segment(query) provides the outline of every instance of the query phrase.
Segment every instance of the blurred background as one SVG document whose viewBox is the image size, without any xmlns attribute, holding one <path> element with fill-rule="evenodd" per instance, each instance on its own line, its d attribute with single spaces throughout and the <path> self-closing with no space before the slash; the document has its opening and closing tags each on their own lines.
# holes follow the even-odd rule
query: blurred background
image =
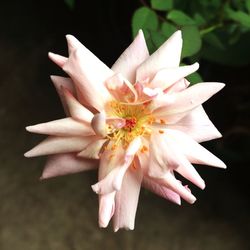
<svg viewBox="0 0 250 250">
<path fill-rule="evenodd" d="M 124 250 L 137 249 L 149 250 L 154 249 L 181 250 L 245 250 L 250 249 L 249 239 L 250 227 L 249 155 L 250 139 L 250 82 L 249 78 L 250 66 L 249 32 L 250 26 L 250 1 L 180 1 L 176 0 L 136 1 L 99 0 L 87 1 L 79 0 L 73 1 L 53 0 L 34 1 L 28 0 L 19 1 L 15 0 L 6 1 L 0 0 L 0 188 L 0 250 L 37 250 L 120 249 Z M 63 118 L 64 114 L 59 100 L 49 78 L 50 74 L 64 74 L 47 59 L 47 52 L 51 51 L 67 56 L 65 34 L 72 34 L 110 67 L 116 59 L 129 44 L 139 27 L 143 28 L 151 51 L 155 50 L 175 29 L 181 28 L 184 34 L 183 63 L 190 63 L 196 60 L 200 62 L 200 75 L 194 75 L 189 79 L 194 83 L 201 80 L 226 82 L 226 88 L 206 103 L 205 108 L 209 116 L 225 137 L 203 145 L 225 161 L 229 169 L 222 170 L 204 166 L 197 166 L 199 172 L 206 181 L 207 187 L 203 192 L 190 185 L 198 200 L 193 206 L 185 203 L 180 207 L 150 193 L 142 190 L 137 214 L 135 230 L 129 232 L 122 230 L 114 234 L 111 227 L 105 230 L 99 229 L 97 223 L 98 199 L 89 186 L 96 182 L 97 173 L 91 172 L 57 178 L 41 182 L 39 180 L 45 158 L 24 159 L 23 153 L 45 137 L 28 134 L 24 128 L 28 125 Z"/>
</svg>

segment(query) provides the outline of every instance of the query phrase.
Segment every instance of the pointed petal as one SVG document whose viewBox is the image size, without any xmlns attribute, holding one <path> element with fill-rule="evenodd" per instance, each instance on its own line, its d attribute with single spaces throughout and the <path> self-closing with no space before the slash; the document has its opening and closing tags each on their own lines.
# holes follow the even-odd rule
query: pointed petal
<svg viewBox="0 0 250 250">
<path fill-rule="evenodd" d="M 33 133 L 43 134 L 57 136 L 85 136 L 94 135 L 94 132 L 90 126 L 86 124 L 76 121 L 71 118 L 63 118 L 65 119 L 61 119 L 48 122 L 35 125 L 26 127 L 26 130 Z"/>
<path fill-rule="evenodd" d="M 70 78 L 63 77 L 51 75 L 50 78 L 54 85 L 62 103 L 65 112 L 69 117 L 69 112 L 68 108 L 66 104 L 65 97 L 62 90 L 62 87 L 66 88 L 72 92 L 74 96 L 75 94 L 75 89 L 73 83 Z"/>
<path fill-rule="evenodd" d="M 207 150 L 199 144 L 189 136 L 184 133 L 180 131 L 168 129 L 166 129 L 166 133 L 171 140 L 176 142 L 179 146 L 179 150 L 181 150 L 191 163 L 203 164 L 217 167 L 222 168 L 226 168 L 226 166 L 222 161 Z"/>
<path fill-rule="evenodd" d="M 181 205 L 181 200 L 179 194 L 178 194 L 170 189 L 164 186 L 159 184 L 153 179 L 152 179 L 148 177 L 144 177 L 142 186 L 154 193 L 170 201 L 179 205 Z"/>
<path fill-rule="evenodd" d="M 193 73 L 198 70 L 199 66 L 199 64 L 198 63 L 194 63 L 194 64 L 186 66 L 184 66 L 173 68 L 165 68 L 161 70 L 158 72 L 150 83 L 149 87 L 152 88 L 160 88 L 164 90 L 168 88 L 175 83 L 180 80 Z"/>
<path fill-rule="evenodd" d="M 142 30 L 140 30 L 132 43 L 123 53 L 118 59 L 112 67 L 112 70 L 117 73 L 122 73 L 131 83 L 135 83 L 135 75 L 137 67 L 144 61 L 148 58 L 149 54 L 144 36 Z"/>
<path fill-rule="evenodd" d="M 88 124 L 90 123 L 93 117 L 93 114 L 75 99 L 75 98 L 67 89 L 63 88 L 63 96 L 64 94 L 66 104 L 70 114 L 74 119 L 85 122 Z"/>
<path fill-rule="evenodd" d="M 139 66 L 136 72 L 136 81 L 142 81 L 148 77 L 152 79 L 156 73 L 160 70 L 164 68 L 178 67 L 180 62 L 182 46 L 182 42 L 181 31 L 177 31 L 155 52 L 144 62 Z"/>
<path fill-rule="evenodd" d="M 88 170 L 96 169 L 98 166 L 98 162 L 94 160 L 83 159 L 78 157 L 73 153 L 67 153 L 63 154 L 58 154 L 49 156 L 41 177 L 40 178 L 41 180 L 58 176 L 72 174 Z"/>
<path fill-rule="evenodd" d="M 140 190 L 142 179 L 142 170 L 139 165 L 135 169 L 131 167 L 128 169 L 123 179 L 123 181 L 121 189 L 116 193 L 115 200 L 115 205 L 116 207 L 113 219 L 113 224 L 114 230 L 115 232 L 122 228 L 133 230 L 138 202 Z"/>
<path fill-rule="evenodd" d="M 105 102 L 111 98 L 110 94 L 104 85 L 106 79 L 113 75 L 113 71 L 110 69 L 102 62 L 90 51 L 86 47 L 81 44 L 81 47 L 79 44 L 80 42 L 76 39 L 71 36 L 67 38 L 68 42 L 71 52 L 69 58 L 65 64 L 64 63 L 63 69 L 72 79 L 81 93 L 84 99 L 84 103 L 88 106 L 93 107 L 97 110 L 102 111 L 104 107 Z"/>
<path fill-rule="evenodd" d="M 175 124 L 169 125 L 168 126 L 170 129 L 179 130 L 185 133 L 190 136 L 195 140 L 198 142 L 202 142 L 207 141 L 214 139 L 219 138 L 222 136 L 221 134 L 213 124 L 210 120 L 203 108 L 202 105 L 200 105 L 189 113 Z"/>
<path fill-rule="evenodd" d="M 188 202 L 192 204 L 196 201 L 196 199 L 187 188 L 182 185 L 180 181 L 176 180 L 176 179 L 169 171 L 163 178 L 157 179 L 155 180 L 160 184 L 165 186 L 168 188 L 169 188 L 181 196 L 181 198 L 182 198 Z"/>
<path fill-rule="evenodd" d="M 223 88 L 226 85 L 222 83 L 211 82 L 202 83 L 194 85 L 180 92 L 169 95 L 163 95 L 159 98 L 155 98 L 152 102 L 150 107 L 154 109 L 154 115 L 158 117 L 163 117 L 167 120 L 169 124 L 175 123 L 186 115 L 190 111 L 209 99 L 212 96 Z"/>
<path fill-rule="evenodd" d="M 114 192 L 106 194 L 99 195 L 99 226 L 102 228 L 106 228 L 108 225 L 110 220 L 114 213 L 115 209 L 115 202 L 114 200 L 116 192 L 114 190 Z"/>
<path fill-rule="evenodd" d="M 51 52 L 49 52 L 48 55 L 51 60 L 60 67 L 63 67 L 66 62 L 66 61 L 69 59 L 65 57 Z"/>
<path fill-rule="evenodd" d="M 79 137 L 62 137 L 50 136 L 43 141 L 39 144 L 29 151 L 25 153 L 24 157 L 32 157 L 46 155 L 63 153 L 78 152 L 82 151 L 86 146 L 94 140 L 95 140 L 95 136 Z"/>
<path fill-rule="evenodd" d="M 77 156 L 85 158 L 95 159 L 99 159 L 100 150 L 102 149 L 103 145 L 107 140 L 108 139 L 99 139 L 95 141 L 94 141 L 87 146 L 84 150 L 79 153 L 78 154 Z"/>
</svg>

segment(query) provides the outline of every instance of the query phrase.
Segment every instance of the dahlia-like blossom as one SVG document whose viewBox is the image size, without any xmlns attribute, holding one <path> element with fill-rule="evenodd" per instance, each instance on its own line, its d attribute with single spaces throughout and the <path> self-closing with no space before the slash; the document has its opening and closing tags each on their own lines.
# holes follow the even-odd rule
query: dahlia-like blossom
<svg viewBox="0 0 250 250">
<path fill-rule="evenodd" d="M 43 179 L 98 168 L 99 181 L 91 187 L 99 196 L 99 227 L 106 227 L 112 217 L 115 232 L 120 228 L 133 229 L 139 194 L 141 186 L 177 204 L 181 204 L 181 198 L 190 203 L 194 203 L 196 199 L 188 187 L 175 178 L 175 171 L 202 189 L 206 188 L 204 182 L 191 163 L 208 165 L 223 168 L 227 167 L 223 162 L 198 143 L 221 137 L 221 135 L 209 119 L 201 104 L 224 87 L 224 83 L 212 82 L 203 82 L 190 87 L 185 77 L 196 71 L 199 67 L 198 62 L 188 66 L 179 66 L 182 47 L 181 30 L 175 33 L 154 53 L 150 56 L 144 39 L 143 32 L 139 31 L 138 35 L 110 69 L 76 39 L 70 35 L 66 36 L 68 45 L 69 57 L 65 57 L 49 52 L 50 59 L 65 71 L 70 77 L 51 76 L 63 104 L 67 117 L 62 119 L 27 127 L 28 132 L 50 135 L 50 136 L 24 155 L 28 157 L 50 155 L 41 177 Z"/>
</svg>

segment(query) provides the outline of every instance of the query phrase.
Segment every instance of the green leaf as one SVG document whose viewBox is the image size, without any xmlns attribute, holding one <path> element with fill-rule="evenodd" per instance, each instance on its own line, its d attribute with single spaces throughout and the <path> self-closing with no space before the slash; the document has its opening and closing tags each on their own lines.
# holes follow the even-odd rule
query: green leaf
<svg viewBox="0 0 250 250">
<path fill-rule="evenodd" d="M 250 28 L 250 15 L 242 11 L 235 11 L 228 6 L 225 9 L 225 11 L 227 15 L 228 19 L 230 19 L 241 24 L 242 25 L 248 28 Z"/>
<path fill-rule="evenodd" d="M 151 5 L 153 9 L 163 11 L 169 10 L 173 8 L 173 0 L 151 0 Z"/>
<path fill-rule="evenodd" d="M 203 82 L 203 80 L 201 76 L 198 72 L 195 72 L 193 73 L 185 78 L 187 78 L 187 79 L 190 83 L 190 85 L 193 85 L 198 83 Z"/>
<path fill-rule="evenodd" d="M 157 31 L 151 31 L 149 32 L 150 38 L 155 48 L 156 49 L 157 49 L 166 41 L 166 37 L 164 35 Z"/>
<path fill-rule="evenodd" d="M 246 7 L 249 13 L 250 13 L 250 0 L 246 0 L 245 5 L 246 3 Z"/>
<path fill-rule="evenodd" d="M 72 10 L 74 9 L 75 4 L 75 0 L 64 0 L 65 4 Z"/>
<path fill-rule="evenodd" d="M 194 25 L 195 23 L 195 21 L 193 19 L 183 12 L 179 10 L 174 10 L 170 11 L 167 15 L 167 19 L 171 20 L 173 22 L 178 25 L 182 26 L 183 25 Z"/>
<path fill-rule="evenodd" d="M 198 13 L 195 13 L 194 18 L 194 20 L 197 26 L 201 26 L 206 24 L 206 21 L 202 15 Z"/>
<path fill-rule="evenodd" d="M 161 27 L 161 31 L 163 35 L 167 38 L 169 38 L 177 29 L 175 26 L 167 22 L 163 22 Z"/>
<path fill-rule="evenodd" d="M 132 32 L 134 37 L 135 37 L 140 29 L 143 29 L 144 32 L 150 31 L 154 30 L 153 31 L 157 30 L 158 26 L 158 18 L 155 12 L 150 9 L 146 7 L 141 7 L 134 12 L 132 19 Z"/>
<path fill-rule="evenodd" d="M 201 37 L 198 29 L 197 26 L 193 25 L 189 26 L 184 26 L 181 28 L 182 32 L 183 41 L 182 58 L 192 56 L 198 52 L 201 48 L 202 40 L 201 42 Z"/>
<path fill-rule="evenodd" d="M 215 33 L 208 33 L 203 36 L 204 41 L 208 43 L 210 45 L 218 49 L 223 50 L 225 49 L 225 47 L 221 40 L 219 38 Z"/>
</svg>

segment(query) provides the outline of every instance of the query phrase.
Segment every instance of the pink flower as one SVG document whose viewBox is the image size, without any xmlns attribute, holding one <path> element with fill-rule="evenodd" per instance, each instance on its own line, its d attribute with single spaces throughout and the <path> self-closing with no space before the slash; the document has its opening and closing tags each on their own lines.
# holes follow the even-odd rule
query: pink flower
<svg viewBox="0 0 250 250">
<path fill-rule="evenodd" d="M 49 135 L 49 137 L 24 155 L 28 157 L 49 155 L 48 161 L 42 174 L 41 179 L 95 169 L 99 166 L 99 181 L 91 187 L 99 196 L 99 227 L 106 227 L 112 217 L 115 232 L 120 228 L 133 229 L 139 194 L 141 185 L 155 193 L 180 205 L 181 198 L 192 204 L 196 200 L 189 188 L 176 179 L 174 173 L 177 172 L 202 189 L 206 188 L 205 183 L 191 163 L 204 164 L 221 168 L 227 167 L 223 162 L 198 143 L 221 137 L 221 135 L 209 119 L 201 104 L 224 87 L 224 83 L 210 82 L 202 83 L 189 87 L 189 82 L 184 78 L 198 69 L 198 63 L 188 66 L 179 66 L 182 46 L 181 32 L 177 31 L 154 53 L 150 56 L 141 30 L 135 39 L 110 69 L 76 39 L 70 35 L 66 36 L 68 44 L 69 58 L 49 52 L 49 57 L 68 74 L 70 78 L 55 76 L 51 77 L 61 99 L 66 113 L 68 117 L 63 119 L 26 127 L 29 132 Z"/>
</svg>

